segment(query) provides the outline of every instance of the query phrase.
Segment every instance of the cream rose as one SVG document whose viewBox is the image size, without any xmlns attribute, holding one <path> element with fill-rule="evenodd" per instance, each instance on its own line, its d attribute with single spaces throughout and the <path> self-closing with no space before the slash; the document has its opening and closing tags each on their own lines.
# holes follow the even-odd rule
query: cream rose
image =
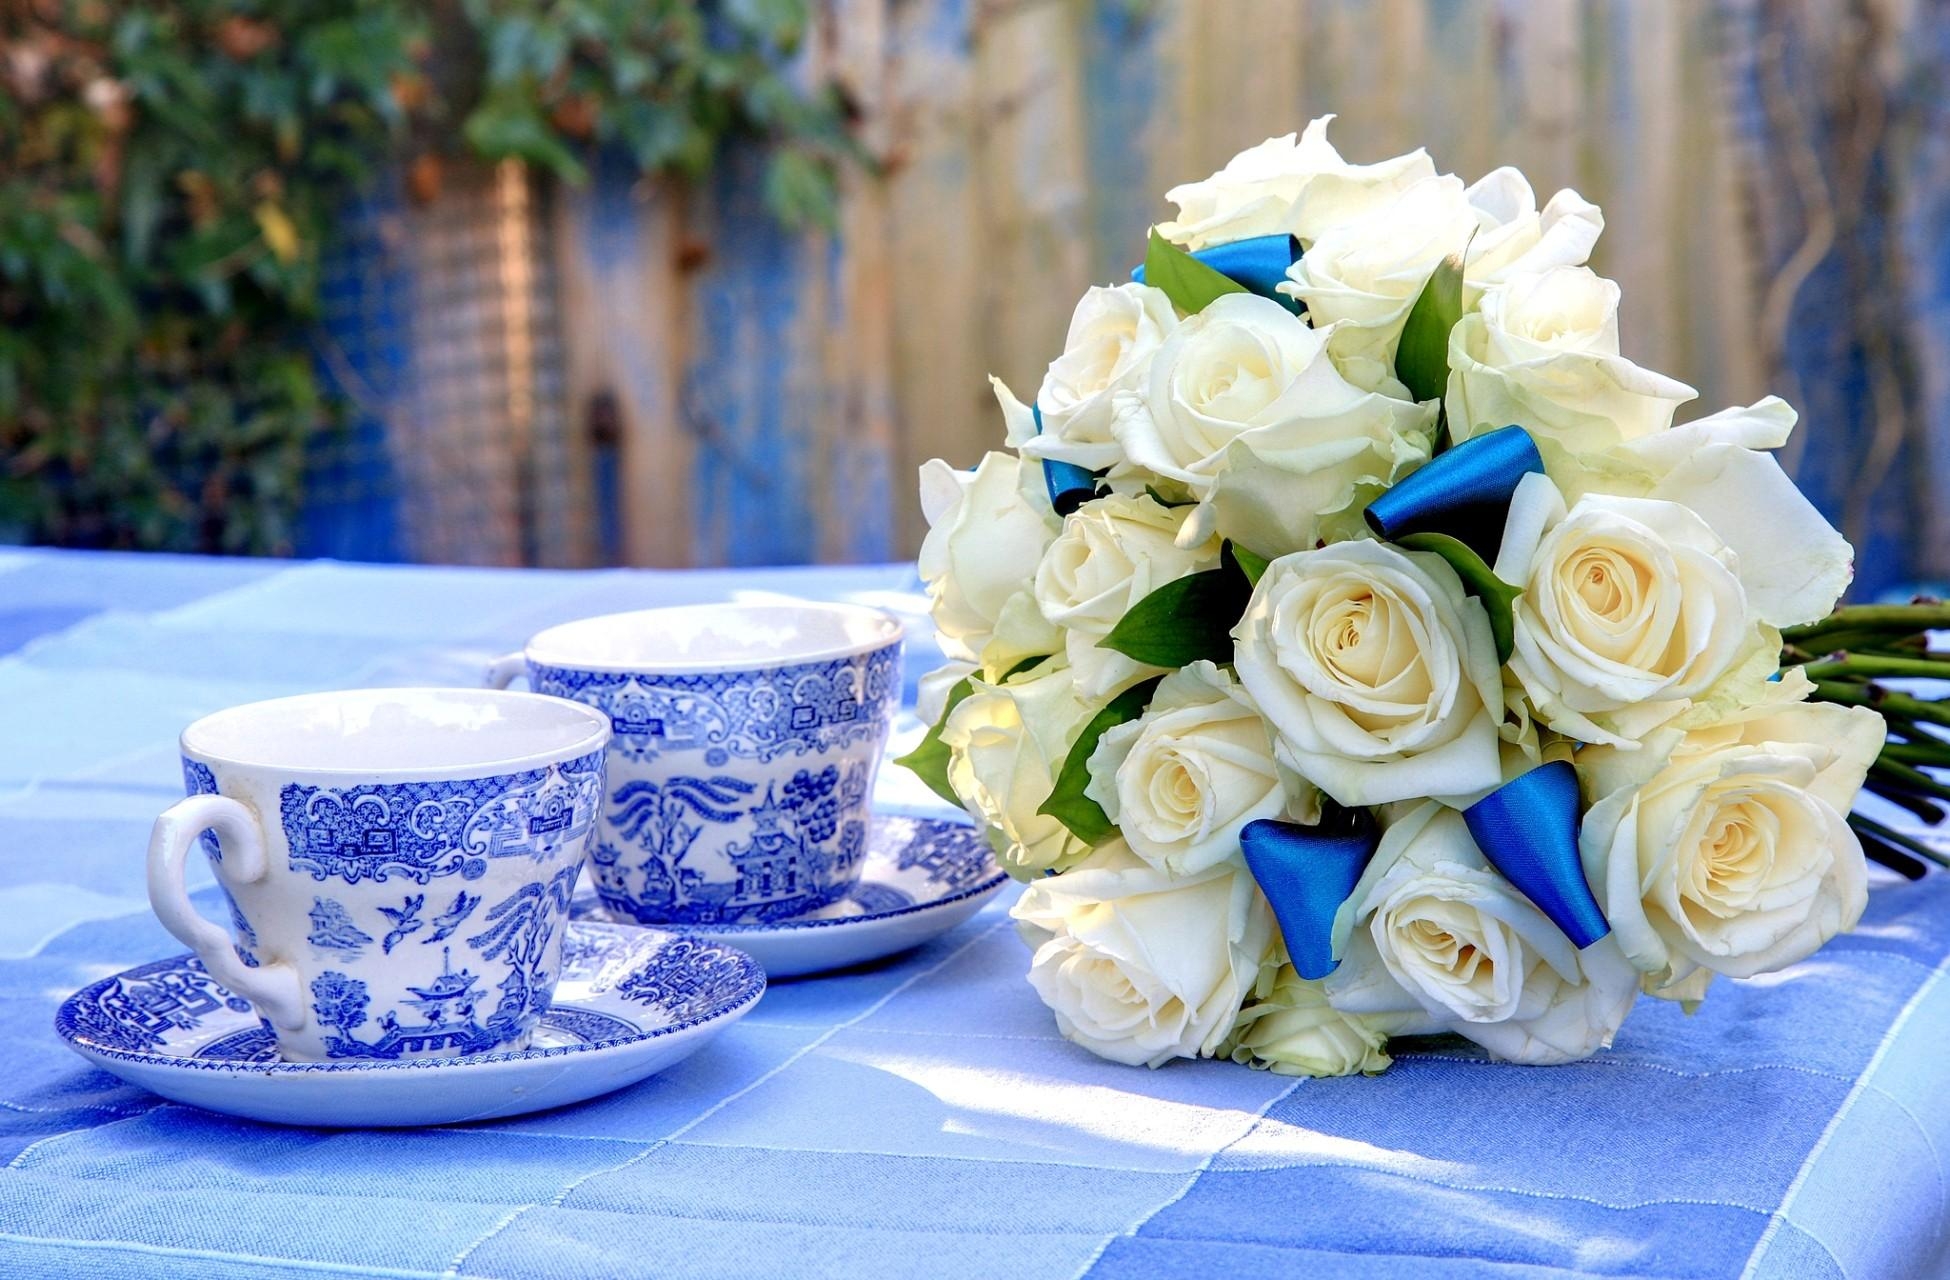
<svg viewBox="0 0 1950 1280">
<path fill-rule="evenodd" d="M 1034 596 L 1045 620 L 1063 630 L 1063 641 L 1071 668 L 1085 698 L 1103 699 L 1148 671 L 1156 671 L 1099 644 L 1140 600 L 1167 583 L 1219 564 L 1219 542 L 1214 536 L 1181 548 L 1177 541 L 1187 511 L 1165 507 L 1150 496 L 1112 496 L 1085 503 L 1064 522 L 1062 534 L 1049 546 L 1035 572 Z"/>
<path fill-rule="evenodd" d="M 1786 443 L 1796 423 L 1797 413 L 1781 399 L 1769 396 L 1751 406 L 1730 408 L 1665 431 L 1623 442 L 1604 454 L 1581 456 L 1561 481 L 1568 497 L 1590 491 L 1644 496 L 1678 503 L 1695 511 L 1738 557 L 1740 575 L 1754 611 L 1769 625 L 1784 627 L 1825 618 L 1846 589 L 1853 573 L 1853 549 L 1800 491 L 1769 452 Z"/>
<path fill-rule="evenodd" d="M 1289 1076 L 1332 1077 L 1358 1073 L 1375 1074 L 1385 1070 L 1392 1062 L 1385 1050 L 1389 1027 L 1400 1020 L 1384 1016 L 1370 1017 L 1345 1013 L 1332 1007 L 1321 982 L 1302 979 L 1290 964 L 1280 967 L 1270 995 L 1246 1006 L 1220 1052 L 1235 1062 Z"/>
<path fill-rule="evenodd" d="M 1578 1060 L 1609 1044 L 1637 996 L 1638 977 L 1609 935 L 1581 951 L 1529 901 L 1490 866 L 1471 839 L 1461 813 L 1428 803 L 1392 825 L 1336 923 L 1342 965 L 1324 981 L 1329 1000 L 1341 1011 L 1360 1016 L 1408 1016 L 1418 1012 L 1512 1062 L 1547 1064 Z"/>
<path fill-rule="evenodd" d="M 1588 879 L 1627 956 L 1655 987 L 1682 983 L 1700 968 L 1738 978 L 1774 971 L 1809 956 L 1830 938 L 1855 926 L 1867 902 L 1864 854 L 1845 817 L 1885 738 L 1886 726 L 1872 710 L 1793 701 L 1809 692 L 1805 678 L 1791 670 L 1773 689 L 1772 699 L 1690 732 L 1661 731 L 1637 753 L 1590 747 L 1575 761 L 1591 805 L 1584 819 L 1580 843 Z"/>
<path fill-rule="evenodd" d="M 1334 326 L 1332 347 L 1340 369 L 1357 385 L 1376 390 L 1391 382 L 1399 338 L 1411 309 L 1441 260 L 1462 250 L 1478 220 L 1459 178 L 1446 174 L 1419 182 L 1372 216 L 1329 229 L 1290 268 L 1280 292 L 1303 300 L 1314 327 Z"/>
<path fill-rule="evenodd" d="M 1494 568 L 1498 577 L 1522 589 L 1513 613 L 1514 649 L 1508 664 L 1544 725 L 1584 742 L 1626 746 L 1689 707 L 1741 659 L 1758 653 L 1768 674 L 1778 665 L 1778 633 L 1762 632 L 1749 608 L 1734 556 L 1704 520 L 1687 507 L 1659 500 L 1588 495 L 1567 512 L 1553 481 L 1532 473 L 1520 482 L 1509 506 L 1503 541 Z"/>
<path fill-rule="evenodd" d="M 1555 475 L 1567 457 L 1604 452 L 1621 442 L 1666 430 L 1678 405 L 1697 395 L 1691 387 L 1631 363 L 1620 355 L 1617 325 L 1618 286 L 1583 267 L 1563 267 L 1515 277 L 1483 294 L 1479 311 L 1464 315 L 1450 334 L 1447 406 L 1449 429 L 1457 440 L 1516 422 L 1535 435 Z"/>
<path fill-rule="evenodd" d="M 1071 674 L 1062 668 L 1046 671 L 1040 667 L 1000 684 L 975 679 L 970 693 L 949 714 L 939 737 L 951 750 L 948 781 L 969 812 L 987 831 L 1005 868 L 1018 878 L 1064 868 L 1087 854 L 1089 848 L 1056 819 L 1036 812 L 1049 798 L 1058 772 L 1081 731 L 1097 709 L 1078 697 Z"/>
<path fill-rule="evenodd" d="M 1410 798 L 1463 796 L 1501 783 L 1498 746 L 1502 698 L 1499 666 L 1487 615 L 1441 558 L 1373 542 L 1347 542 L 1279 558 L 1265 571 L 1234 634 L 1238 676 L 1247 694 L 1276 729 L 1279 756 L 1341 805 L 1372 805 Z"/>
<path fill-rule="evenodd" d="M 1049 505 L 1039 465 L 1005 453 L 990 452 L 973 472 L 962 472 L 937 459 L 921 467 L 921 501 L 930 529 L 920 549 L 918 567 L 932 600 L 932 614 L 944 653 L 951 658 L 983 662 L 993 670 L 1005 670 L 1024 657 L 1055 652 L 1061 637 L 1038 609 L 1029 583 L 1045 551 L 1061 530 L 1061 522 Z"/>
<path fill-rule="evenodd" d="M 1073 312 L 1062 355 L 1050 364 L 1036 398 L 1043 424 L 1038 434 L 1033 415 L 998 380 L 992 379 L 1009 428 L 1009 443 L 1028 457 L 1064 461 L 1096 471 L 1122 462 L 1122 449 L 1111 434 L 1114 393 L 1137 388 L 1162 341 L 1177 327 L 1178 319 L 1169 298 L 1160 290 L 1136 282 L 1089 288 Z"/>
<path fill-rule="evenodd" d="M 1275 760 L 1270 729 L 1227 674 L 1208 661 L 1200 661 L 1163 678 L 1142 717 L 1106 730 L 1090 760 L 1087 795 L 1099 803 L 1137 856 L 1174 875 L 1194 874 L 1223 861 L 1240 861 L 1239 831 L 1249 822 L 1307 808 L 1310 789 L 1296 779 L 1287 779 Z"/>
<path fill-rule="evenodd" d="M 1585 264 L 1605 225 L 1601 210 L 1568 188 L 1557 192 L 1539 213 L 1531 185 L 1519 170 L 1506 166 L 1490 172 L 1467 190 L 1467 200 L 1477 216 L 1477 230 L 1468 247 L 1464 276 L 1466 304 L 1476 303 L 1483 291 L 1520 275 Z"/>
<path fill-rule="evenodd" d="M 1157 227 L 1162 236 L 1190 250 L 1251 237 L 1287 232 L 1310 244 L 1327 228 L 1358 219 L 1422 179 L 1435 176 L 1434 164 L 1423 149 L 1371 165 L 1349 165 L 1325 137 L 1332 115 L 1312 120 L 1298 139 L 1292 134 L 1270 139 L 1234 156 L 1224 167 L 1203 181 L 1176 186 L 1166 196 L 1178 209 L 1178 217 Z"/>
<path fill-rule="evenodd" d="M 1140 392 L 1119 395 L 1113 432 L 1130 462 L 1205 499 L 1187 535 L 1200 541 L 1215 530 L 1267 556 L 1314 544 L 1323 517 L 1345 512 L 1361 499 L 1364 486 L 1376 490 L 1429 458 L 1436 406 L 1418 405 L 1358 388 L 1344 378 L 1327 351 L 1332 331 L 1311 329 L 1271 300 L 1243 293 L 1223 296 L 1186 321 L 1160 346 Z"/>
<path fill-rule="evenodd" d="M 1121 841 L 1111 841 L 1063 875 L 1034 880 L 1010 912 L 1034 952 L 1029 978 L 1065 1037 L 1105 1059 L 1155 1067 L 1174 1058 L 1212 1056 L 1233 1027 L 1243 1002 L 1278 955 L 1277 933 L 1269 907 L 1243 866 L 1223 862 L 1195 875 L 1173 878 L 1134 855 Z"/>
</svg>

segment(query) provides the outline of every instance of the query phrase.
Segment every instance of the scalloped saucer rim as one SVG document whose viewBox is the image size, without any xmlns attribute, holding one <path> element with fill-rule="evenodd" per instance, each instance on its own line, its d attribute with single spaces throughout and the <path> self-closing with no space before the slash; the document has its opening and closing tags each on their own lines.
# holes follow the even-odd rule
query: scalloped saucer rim
<svg viewBox="0 0 1950 1280">
<path fill-rule="evenodd" d="M 765 921 L 638 923 L 604 905 L 597 891 L 586 880 L 571 906 L 573 918 L 631 928 L 650 929 L 732 945 L 750 952 L 773 978 L 804 976 L 861 964 L 906 951 L 954 927 L 992 900 L 1009 882 L 978 829 L 962 818 L 885 811 L 874 814 L 861 882 L 840 901 L 801 916 Z M 916 861 L 902 856 L 931 836 L 953 835 L 955 858 Z"/>
<path fill-rule="evenodd" d="M 287 1062 L 275 1058 L 274 1042 L 247 1006 L 210 978 L 193 955 L 185 954 L 132 967 L 89 984 L 65 999 L 55 1015 L 55 1031 L 77 1054 L 125 1080 L 177 1102 L 262 1121 L 335 1127 L 429 1125 L 504 1118 L 579 1102 L 637 1082 L 687 1057 L 748 1012 L 763 995 L 767 980 L 759 963 L 739 948 L 665 932 L 575 919 L 570 923 L 557 995 L 528 1049 L 399 1061 Z M 103 997 L 126 997 L 139 982 L 141 998 L 104 1009 Z M 141 1049 L 126 1046 L 143 1039 L 156 1041 Z"/>
</svg>

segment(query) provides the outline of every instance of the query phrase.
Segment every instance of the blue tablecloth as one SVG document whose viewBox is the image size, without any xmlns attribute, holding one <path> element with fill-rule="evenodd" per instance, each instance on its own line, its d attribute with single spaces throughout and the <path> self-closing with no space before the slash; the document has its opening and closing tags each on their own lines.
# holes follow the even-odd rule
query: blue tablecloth
<svg viewBox="0 0 1950 1280">
<path fill-rule="evenodd" d="M 1921 1276 L 1945 1270 L 1950 1088 L 1950 876 L 1877 888 L 1861 929 L 1785 975 L 1721 986 L 1697 1016 L 1645 1001 L 1610 1051 L 1577 1066 L 1533 1070 L 1488 1063 L 1457 1042 L 1403 1057 L 1383 1078 L 1304 1082 L 1207 1062 L 1149 1072 L 1100 1062 L 1061 1040 L 1023 978 L 1027 959 L 998 902 L 946 937 L 882 967 L 775 986 L 753 1014 L 680 1068 L 604 1100 L 507 1122 L 418 1132 L 310 1131 L 243 1123 L 164 1102 L 81 1063 L 52 1034 L 52 1010 L 76 986 L 179 948 L 146 913 L 141 866 L 149 820 L 179 792 L 174 736 L 194 716 L 239 701 L 334 685 L 473 682 L 484 660 L 551 621 L 629 607 L 763 592 L 864 600 L 917 617 L 924 603 L 906 568 L 579 574 L 212 561 L 0 550 L 0 1098 L 0 1276 L 926 1276 L 930 1277 L 1215 1276 Z M 909 682 L 936 659 L 924 628 L 909 657 Z M 888 802 L 914 801 L 916 789 L 889 770 Z"/>
</svg>

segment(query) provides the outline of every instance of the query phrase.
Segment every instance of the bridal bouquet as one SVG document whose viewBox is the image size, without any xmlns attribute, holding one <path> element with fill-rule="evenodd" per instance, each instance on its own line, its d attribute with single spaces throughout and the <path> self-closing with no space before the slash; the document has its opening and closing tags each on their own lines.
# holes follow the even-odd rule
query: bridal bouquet
<svg viewBox="0 0 1950 1280">
<path fill-rule="evenodd" d="M 1325 120 L 1242 152 L 1209 178 L 1168 192 L 1178 217 L 1155 228 L 1133 281 L 1088 290 L 1032 403 L 995 381 L 1009 445 L 965 472 L 931 461 L 920 474 L 930 531 L 919 558 L 948 665 L 925 682 L 922 714 L 934 727 L 905 763 L 984 824 L 1003 863 L 1028 885 L 1013 913 L 1034 952 L 1029 978 L 1066 1036 L 1101 1056 L 1138 1065 L 1217 1055 L 1283 1072 L 1328 1075 L 1385 1069 L 1390 1037 L 1453 1031 L 1514 1062 L 1565 1063 L 1608 1045 L 1640 992 L 1694 1004 L 1717 974 L 1746 979 L 1800 961 L 1860 918 L 1866 895 L 1864 848 L 1845 817 L 1887 738 L 1873 695 L 1822 701 L 1782 633 L 1819 638 L 1852 573 L 1852 553 L 1773 458 L 1797 419 L 1779 398 L 1673 423 L 1695 391 L 1620 354 L 1619 287 L 1584 266 L 1604 226 L 1600 209 L 1566 189 L 1539 207 L 1524 175 L 1504 167 L 1467 186 L 1419 151 L 1373 165 L 1347 164 L 1328 141 Z"/>
</svg>

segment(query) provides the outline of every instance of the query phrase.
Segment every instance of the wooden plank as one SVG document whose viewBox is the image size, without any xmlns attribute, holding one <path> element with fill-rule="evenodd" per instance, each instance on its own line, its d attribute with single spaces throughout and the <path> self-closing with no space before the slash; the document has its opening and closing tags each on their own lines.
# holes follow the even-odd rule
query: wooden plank
<svg viewBox="0 0 1950 1280">
<path fill-rule="evenodd" d="M 854 171 L 843 178 L 839 235 L 830 245 L 814 240 L 815 260 L 823 265 L 814 282 L 818 304 L 804 313 L 806 347 L 822 374 L 813 403 L 816 436 L 812 472 L 819 521 L 813 553 L 821 561 L 883 560 L 913 553 L 895 550 L 893 498 L 897 484 L 912 484 L 894 472 L 895 436 L 892 250 L 889 241 L 889 196 L 883 184 Z M 856 137 L 872 154 L 884 154 L 888 145 L 887 86 L 888 38 L 884 0 L 837 0 L 821 9 L 813 47 L 812 73 L 838 83 L 858 112 Z"/>
<path fill-rule="evenodd" d="M 678 376 L 685 350 L 685 289 L 676 261 L 682 241 L 681 203 L 669 190 L 638 191 L 628 170 L 619 162 L 601 165 L 588 188 L 559 191 L 554 206 L 554 240 L 561 305 L 568 430 L 588 437 L 592 425 L 617 434 L 618 547 L 623 562 L 636 565 L 681 566 L 694 563 L 690 496 L 691 441 L 679 426 Z"/>
<path fill-rule="evenodd" d="M 966 466 L 1002 439 L 1000 417 L 986 383 L 989 359 L 984 336 L 988 323 L 979 306 L 982 277 L 994 267 L 987 259 L 988 231 L 978 190 L 978 116 L 970 0 L 909 0 L 892 10 L 885 100 L 889 269 L 892 334 L 891 363 L 898 427 L 892 453 L 891 485 L 900 553 L 916 551 L 925 530 L 916 492 L 917 469 L 932 456 Z"/>
</svg>

